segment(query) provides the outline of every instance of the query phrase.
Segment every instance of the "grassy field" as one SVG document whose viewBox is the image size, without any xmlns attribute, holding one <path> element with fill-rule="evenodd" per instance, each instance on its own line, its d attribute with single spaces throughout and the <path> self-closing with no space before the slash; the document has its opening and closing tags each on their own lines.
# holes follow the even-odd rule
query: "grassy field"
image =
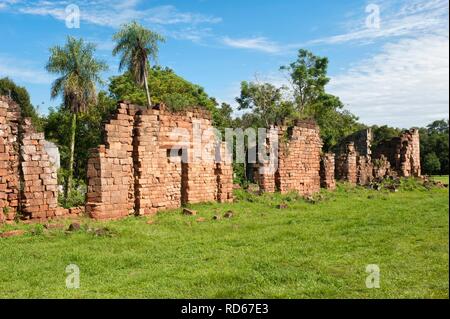
<svg viewBox="0 0 450 319">
<path fill-rule="evenodd" d="M 447 175 L 434 175 L 436 176 L 431 176 L 432 179 L 436 181 L 439 181 L 443 183 L 448 184 L 449 182 L 449 176 Z"/>
<path fill-rule="evenodd" d="M 183 216 L 180 210 L 162 213 L 150 218 L 132 217 L 124 220 L 111 222 L 95 222 L 83 219 L 82 224 L 91 227 L 107 227 L 112 233 L 108 236 L 95 236 L 84 229 L 68 234 L 61 230 L 45 230 L 39 225 L 4 225 L 0 231 L 23 228 L 34 232 L 23 236 L 0 239 L 0 297 L 5 298 L 287 298 L 449 298 L 449 258 L 448 190 L 407 187 L 395 193 L 340 186 L 334 193 L 324 192 L 316 203 L 308 202 L 293 195 L 282 196 L 278 194 L 258 196 L 237 192 L 238 202 L 231 204 L 208 204 L 191 206 L 198 211 L 198 216 Z M 367 264 L 377 264 L 381 272 L 380 289 L 368 289 L 365 284 Z M 69 264 L 79 265 L 81 288 L 67 290 L 65 267 Z M 222 215 L 230 209 L 235 215 L 229 219 L 212 220 L 213 215 Z M 281 202 L 289 206 L 285 209 L 276 208 Z M 207 221 L 197 222 L 198 217 L 204 217 Z M 146 224 L 149 219 L 154 220 L 154 224 Z"/>
</svg>

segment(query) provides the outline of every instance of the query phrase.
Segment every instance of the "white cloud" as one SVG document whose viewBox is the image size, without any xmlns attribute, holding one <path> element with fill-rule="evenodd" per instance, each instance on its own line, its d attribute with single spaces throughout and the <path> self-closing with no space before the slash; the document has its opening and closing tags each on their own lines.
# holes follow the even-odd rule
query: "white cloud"
<svg viewBox="0 0 450 319">
<path fill-rule="evenodd" d="M 266 38 L 262 37 L 248 38 L 243 38 L 235 39 L 228 37 L 223 37 L 222 42 L 226 45 L 235 48 L 254 50 L 263 52 L 268 53 L 280 53 L 282 50 L 280 46 L 276 43 L 271 41 Z"/>
<path fill-rule="evenodd" d="M 365 23 L 368 14 L 361 10 L 360 14 L 348 23 L 354 26 L 347 32 L 341 34 L 314 40 L 308 42 L 309 45 L 328 44 L 336 44 L 350 42 L 359 42 L 366 43 L 381 39 L 388 39 L 394 37 L 416 36 L 426 34 L 433 32 L 440 33 L 444 30 L 448 30 L 448 13 L 449 7 L 448 0 L 410 0 L 403 2 L 393 1 L 380 0 L 373 3 L 378 3 L 380 10 L 380 28 L 368 28 Z"/>
<path fill-rule="evenodd" d="M 32 63 L 27 61 L 22 60 L 18 60 L 14 58 L 4 56 L 0 56 L 0 77 L 9 77 L 17 81 L 35 84 L 49 84 L 53 81 L 49 74 L 45 72 L 43 68 L 38 67 Z"/>
<path fill-rule="evenodd" d="M 408 127 L 425 125 L 435 119 L 448 118 L 449 94 L 449 34 L 418 37 L 414 39 L 404 39 L 396 43 L 386 44 L 381 52 L 366 60 L 362 61 L 344 73 L 333 77 L 329 87 L 330 92 L 339 96 L 345 104 L 347 108 L 360 117 L 361 121 L 368 124 L 388 124 L 401 127 Z"/>
<path fill-rule="evenodd" d="M 167 25 L 184 24 L 195 25 L 205 23 L 220 23 L 222 18 L 189 12 L 182 12 L 172 5 L 165 5 L 142 9 L 137 7 L 141 1 L 135 0 L 126 1 L 114 0 L 98 0 L 94 1 L 80 0 L 74 3 L 80 7 L 80 17 L 82 21 L 98 25 L 116 28 L 125 23 L 135 20 L 146 22 L 150 24 Z M 65 11 L 66 6 L 71 3 L 64 1 L 39 1 L 37 2 L 31 2 L 25 5 L 17 7 L 17 10 L 22 13 L 36 15 L 49 15 L 59 20 L 64 20 L 66 16 Z"/>
</svg>

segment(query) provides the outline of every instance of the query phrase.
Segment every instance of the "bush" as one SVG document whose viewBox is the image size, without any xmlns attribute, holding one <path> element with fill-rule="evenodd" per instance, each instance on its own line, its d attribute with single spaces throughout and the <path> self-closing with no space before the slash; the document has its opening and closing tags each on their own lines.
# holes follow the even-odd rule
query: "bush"
<svg viewBox="0 0 450 319">
<path fill-rule="evenodd" d="M 65 208 L 69 208 L 73 207 L 84 206 L 85 204 L 85 200 L 87 191 L 87 187 L 83 180 L 74 179 L 72 183 L 72 190 L 69 192 L 67 200 L 64 197 L 64 193 L 62 192 L 59 193 L 58 200 L 59 205 Z"/>
</svg>

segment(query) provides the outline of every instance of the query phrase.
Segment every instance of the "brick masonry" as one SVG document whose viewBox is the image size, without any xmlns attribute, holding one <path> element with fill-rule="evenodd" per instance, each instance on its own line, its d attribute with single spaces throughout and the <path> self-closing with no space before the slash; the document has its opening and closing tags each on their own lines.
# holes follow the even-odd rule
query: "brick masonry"
<svg viewBox="0 0 450 319">
<path fill-rule="evenodd" d="M 320 131 L 315 122 L 309 121 L 297 121 L 294 126 L 290 127 L 284 126 L 278 127 L 278 133 L 279 149 L 277 156 L 278 165 L 274 168 L 269 165 L 270 161 L 259 163 L 254 166 L 255 170 L 253 175 L 260 186 L 261 190 L 265 192 L 273 192 L 278 190 L 282 193 L 287 193 L 293 191 L 303 195 L 311 195 L 320 191 L 321 183 L 321 156 L 323 143 L 320 137 Z M 323 182 L 324 185 L 328 185 L 330 188 L 334 188 L 334 178 L 327 173 L 323 176 L 329 180 Z M 274 154 L 271 145 L 266 145 L 267 152 Z M 269 134 L 268 141 L 272 140 Z M 332 171 L 334 175 L 334 167 Z"/>
<path fill-rule="evenodd" d="M 127 102 L 119 103 L 117 112 L 105 126 L 105 144 L 92 151 L 88 164 L 88 189 L 86 211 L 95 219 L 114 219 L 133 214 L 143 215 L 152 214 L 160 210 L 180 207 L 185 204 L 216 201 L 225 202 L 232 200 L 232 166 L 227 156 L 225 144 L 216 140 L 209 112 L 199 109 L 175 113 L 167 111 L 162 104 L 158 109 L 145 109 Z"/>
<path fill-rule="evenodd" d="M 352 184 L 365 185 L 369 184 L 374 178 L 381 178 L 389 176 L 399 176 L 406 177 L 413 176 L 417 177 L 421 176 L 420 157 L 420 138 L 418 129 L 413 129 L 404 132 L 398 137 L 382 142 L 372 151 L 371 140 L 372 142 L 372 134 L 371 129 L 366 129 L 355 133 L 346 138 L 335 148 L 336 152 L 336 179 L 347 181 Z"/>
<path fill-rule="evenodd" d="M 401 136 L 382 142 L 375 148 L 373 158 L 376 159 L 380 159 L 383 155 L 389 163 L 392 170 L 396 172 L 400 176 L 407 177 L 414 176 L 416 177 L 421 176 L 420 151 L 420 140 L 419 131 L 416 129 L 412 129 L 402 133 Z"/>
<path fill-rule="evenodd" d="M 320 169 L 321 187 L 327 189 L 333 190 L 336 188 L 335 173 L 335 154 L 331 153 L 326 153 L 321 156 Z"/>
<path fill-rule="evenodd" d="M 20 107 L 8 97 L 0 97 L 0 210 L 0 221 L 13 220 L 19 212 L 22 219 L 43 219 L 55 217 L 57 208 L 57 172 L 44 147 L 46 142 L 43 133 L 37 133 L 32 126 L 30 119 L 21 117 Z"/>
</svg>

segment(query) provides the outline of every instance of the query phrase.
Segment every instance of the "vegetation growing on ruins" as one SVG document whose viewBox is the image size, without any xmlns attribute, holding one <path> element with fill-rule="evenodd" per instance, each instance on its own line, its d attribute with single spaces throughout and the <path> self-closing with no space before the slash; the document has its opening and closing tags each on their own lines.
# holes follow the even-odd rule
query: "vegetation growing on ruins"
<svg viewBox="0 0 450 319">
<path fill-rule="evenodd" d="M 429 189 L 409 180 L 396 192 L 385 190 L 377 191 L 340 184 L 334 193 L 324 192 L 306 201 L 297 195 L 266 194 L 258 196 L 240 190 L 236 194 L 238 202 L 230 204 L 204 204 L 191 206 L 198 211 L 197 216 L 184 216 L 177 210 L 147 218 L 131 217 L 122 221 L 98 222 L 83 219 L 79 232 L 65 232 L 70 222 L 48 229 L 35 225 L 22 225 L 18 227 L 30 231 L 24 236 L 0 239 L 0 297 L 25 298 L 101 298 L 235 298 L 448 298 L 448 189 L 435 188 Z M 80 267 L 80 289 L 66 289 L 64 268 L 73 262 Z M 379 265 L 381 272 L 381 289 L 366 289 L 366 267 L 369 263 Z M 230 209 L 233 213 L 232 219 L 222 217 Z M 3 231 L 19 226 L 4 226 Z"/>
<path fill-rule="evenodd" d="M 202 107 L 212 112 L 214 126 L 223 131 L 227 127 L 235 128 L 262 127 L 283 123 L 289 125 L 298 119 L 314 119 L 319 125 L 325 153 L 344 137 L 365 127 L 356 116 L 348 112 L 339 98 L 326 92 L 326 86 L 329 81 L 328 72 L 328 59 L 303 49 L 299 50 L 297 59 L 287 66 L 280 67 L 290 80 L 288 86 L 277 87 L 273 84 L 256 81 L 242 81 L 240 94 L 236 99 L 240 111 L 247 111 L 239 117 L 233 119 L 233 109 L 227 104 L 219 105 L 215 99 L 207 94 L 201 86 L 191 83 L 168 68 L 155 65 L 151 67 L 149 59 L 156 62 L 159 43 L 163 40 L 161 36 L 133 22 L 123 27 L 114 37 L 117 45 L 112 53 L 121 55 L 121 68 L 127 70 L 123 74 L 110 78 L 107 91 L 95 92 L 95 82 L 101 82 L 100 73 L 106 66 L 95 58 L 95 47 L 81 39 L 69 38 L 65 47 L 54 47 L 47 67 L 49 71 L 68 76 L 76 66 L 90 72 L 77 72 L 86 76 L 70 82 L 62 76 L 55 82 L 52 92 L 53 96 L 60 94 L 64 99 L 63 105 L 51 109 L 48 116 L 42 117 L 31 104 L 26 89 L 18 86 L 8 79 L 0 79 L 0 94 L 11 94 L 12 98 L 21 105 L 24 116 L 31 116 L 38 130 L 44 130 L 47 138 L 60 146 L 62 168 L 59 173 L 59 181 L 67 185 L 64 206 L 79 204 L 80 195 L 78 191 L 85 189 L 86 167 L 89 150 L 102 142 L 102 124 L 116 107 L 118 101 L 127 100 L 140 105 L 163 103 L 174 112 L 194 106 Z M 439 120 L 420 130 L 421 140 L 421 161 L 423 172 L 427 174 L 447 174 L 449 169 L 448 120 Z M 384 126 L 374 126 L 374 147 L 382 140 L 400 135 L 401 129 Z M 246 184 L 245 168 L 243 164 L 234 164 L 236 182 Z M 74 58 L 84 63 L 73 64 Z"/>
</svg>

